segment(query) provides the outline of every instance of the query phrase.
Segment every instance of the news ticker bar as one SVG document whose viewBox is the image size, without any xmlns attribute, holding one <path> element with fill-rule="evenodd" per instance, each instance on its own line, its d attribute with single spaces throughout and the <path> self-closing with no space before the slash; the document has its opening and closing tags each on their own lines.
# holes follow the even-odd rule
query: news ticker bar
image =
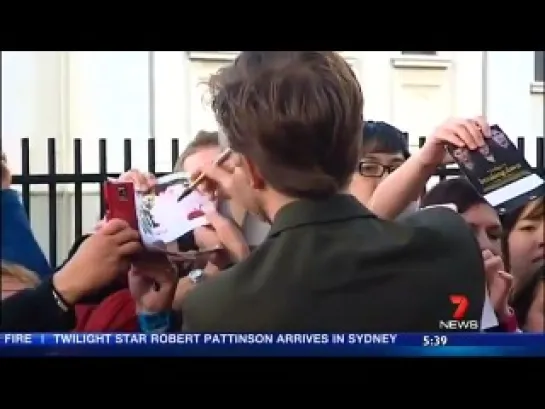
<svg viewBox="0 0 545 409">
<path fill-rule="evenodd" d="M 161 334 L 123 333 L 1 333 L 0 337 L 0 354 L 5 356 L 10 355 L 55 355 L 150 356 L 410 356 L 545 356 L 545 334 L 490 333 L 480 334 L 469 333 L 461 334 L 366 334 L 362 333 L 314 334 L 261 334 L 183 333 Z"/>
</svg>

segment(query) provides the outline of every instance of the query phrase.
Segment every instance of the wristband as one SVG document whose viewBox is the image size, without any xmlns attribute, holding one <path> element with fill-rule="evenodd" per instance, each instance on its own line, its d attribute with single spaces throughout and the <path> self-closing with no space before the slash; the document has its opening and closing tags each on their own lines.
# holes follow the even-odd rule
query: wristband
<svg viewBox="0 0 545 409">
<path fill-rule="evenodd" d="M 70 305 L 66 302 L 62 296 L 56 289 L 52 281 L 51 282 L 51 289 L 53 297 L 58 307 L 64 312 L 68 312 L 70 309 Z"/>
<path fill-rule="evenodd" d="M 191 271 L 190 271 L 188 275 L 189 279 L 195 284 L 197 284 L 203 281 L 205 277 L 203 269 L 196 269 Z"/>
<path fill-rule="evenodd" d="M 159 313 L 139 313 L 138 316 L 139 325 L 141 330 L 146 333 L 162 333 L 167 332 L 171 325 L 171 312 L 161 312 Z"/>
</svg>

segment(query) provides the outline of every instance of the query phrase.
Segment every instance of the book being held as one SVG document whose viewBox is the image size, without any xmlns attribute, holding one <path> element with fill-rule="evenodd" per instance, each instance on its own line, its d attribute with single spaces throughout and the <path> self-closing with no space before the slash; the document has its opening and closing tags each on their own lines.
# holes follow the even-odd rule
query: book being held
<svg viewBox="0 0 545 409">
<path fill-rule="evenodd" d="M 447 149 L 473 187 L 501 214 L 511 211 L 524 205 L 528 202 L 544 195 L 545 191 L 545 182 L 539 175 L 535 174 L 523 155 L 498 125 L 492 125 L 491 130 L 491 137 L 485 140 L 486 144 L 477 150 L 472 150 L 450 146 Z"/>
</svg>

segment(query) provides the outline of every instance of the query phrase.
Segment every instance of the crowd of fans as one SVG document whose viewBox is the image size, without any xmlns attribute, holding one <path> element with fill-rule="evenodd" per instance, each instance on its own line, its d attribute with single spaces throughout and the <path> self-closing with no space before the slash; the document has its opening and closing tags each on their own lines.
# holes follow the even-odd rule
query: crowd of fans
<svg viewBox="0 0 545 409">
<path fill-rule="evenodd" d="M 122 220 L 101 220 L 92 233 L 77 239 L 62 266 L 49 266 L 34 237 L 17 192 L 12 187 L 8 160 L 2 155 L 2 314 L 1 331 L 25 332 L 135 332 L 352 331 L 439 332 L 438 322 L 452 317 L 451 294 L 462 294 L 470 300 L 466 318 L 480 320 L 485 303 L 491 303 L 499 325 L 479 331 L 544 332 L 545 226 L 544 198 L 539 198 L 502 217 L 463 177 L 441 181 L 427 191 L 426 186 L 438 167 L 451 161 L 445 150 L 446 143 L 475 151 L 491 136 L 488 123 L 483 117 L 448 119 L 430 134 L 422 148 L 411 156 L 402 132 L 390 123 L 364 120 L 364 93 L 347 63 L 335 52 L 242 52 L 234 63 L 210 78 L 211 105 L 221 133 L 200 131 L 179 158 L 174 170 L 206 177 L 198 189 L 218 205 L 205 213 L 209 224 L 182 236 L 177 243 L 180 251 L 216 248 L 222 249 L 190 266 L 144 250 L 137 232 Z M 271 227 L 260 245 L 249 243 L 240 223 L 248 211 Z M 153 175 L 133 169 L 119 176 L 121 180 L 133 182 L 137 190 L 147 191 L 156 183 Z M 227 146 L 233 152 L 221 166 L 213 162 Z M 225 202 L 231 206 L 230 216 L 219 210 Z"/>
</svg>

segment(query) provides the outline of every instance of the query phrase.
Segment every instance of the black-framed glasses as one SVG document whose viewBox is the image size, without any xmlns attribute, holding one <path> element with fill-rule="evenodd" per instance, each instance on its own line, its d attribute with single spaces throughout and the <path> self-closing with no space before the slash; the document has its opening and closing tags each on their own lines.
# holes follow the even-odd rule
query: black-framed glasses
<svg viewBox="0 0 545 409">
<path fill-rule="evenodd" d="M 365 177 L 374 177 L 378 178 L 383 176 L 387 173 L 390 174 L 400 167 L 402 163 L 388 166 L 377 162 L 360 161 L 358 165 L 358 170 L 359 174 Z"/>
</svg>

